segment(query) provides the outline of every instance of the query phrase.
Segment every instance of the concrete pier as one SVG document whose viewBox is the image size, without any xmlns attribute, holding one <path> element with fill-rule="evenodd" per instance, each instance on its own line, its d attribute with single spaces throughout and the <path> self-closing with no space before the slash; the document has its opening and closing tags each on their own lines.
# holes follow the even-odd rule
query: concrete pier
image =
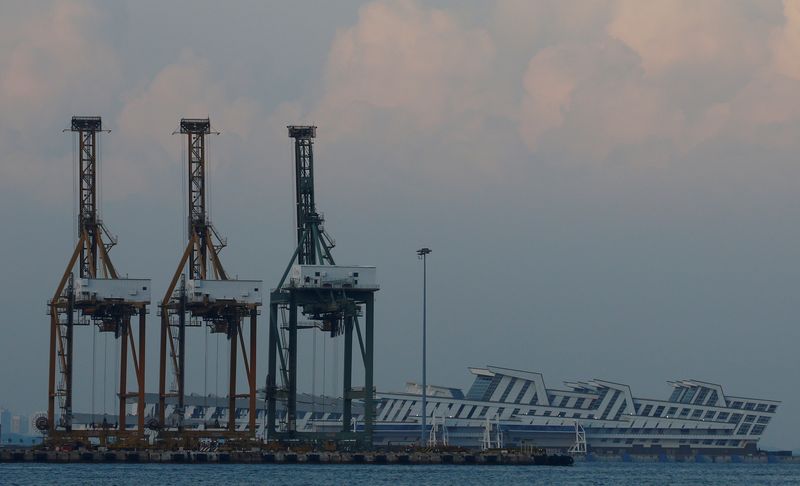
<svg viewBox="0 0 800 486">
<path fill-rule="evenodd" d="M 0 462 L 91 463 L 265 463 L 288 464 L 369 464 L 373 465 L 396 464 L 420 465 L 424 464 L 487 465 L 548 465 L 567 466 L 573 463 L 572 457 L 564 455 L 534 455 L 512 452 L 493 452 L 489 453 L 471 452 L 333 452 L 321 451 L 302 452 L 286 451 L 264 451 L 260 450 L 244 451 L 209 452 L 181 450 L 169 451 L 138 450 L 134 451 L 47 451 L 28 449 L 0 449 Z"/>
</svg>

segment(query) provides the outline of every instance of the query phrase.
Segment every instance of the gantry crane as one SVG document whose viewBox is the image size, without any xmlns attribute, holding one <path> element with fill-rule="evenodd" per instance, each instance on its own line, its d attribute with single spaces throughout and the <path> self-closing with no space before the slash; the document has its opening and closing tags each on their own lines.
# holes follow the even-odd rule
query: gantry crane
<svg viewBox="0 0 800 486">
<path fill-rule="evenodd" d="M 96 437 L 104 443 L 109 436 L 114 436 L 118 444 L 127 440 L 144 437 L 145 343 L 145 326 L 147 306 L 150 302 L 150 280 L 121 278 L 109 257 L 109 251 L 117 242 L 101 221 L 98 209 L 98 136 L 102 131 L 102 118 L 74 116 L 69 130 L 77 135 L 78 185 L 77 243 L 49 304 L 50 330 L 48 396 L 47 422 L 38 421 L 37 426 L 48 432 L 48 441 L 55 444 Z M 73 385 L 76 375 L 74 367 L 75 345 L 74 333 L 76 326 L 96 325 L 100 332 L 113 333 L 120 345 L 119 382 L 119 413 L 116 427 L 106 423 L 99 429 L 73 430 Z M 127 401 L 134 398 L 137 404 L 137 424 L 133 430 L 127 430 Z M 128 352 L 132 358 L 137 387 L 135 393 L 127 390 Z M 131 323 L 134 316 L 138 316 L 138 353 Z M 76 280 L 73 272 L 77 266 L 78 275 Z M 60 412 L 57 420 L 56 407 Z"/>
<path fill-rule="evenodd" d="M 296 249 L 276 288 L 270 294 L 269 358 L 266 395 L 267 405 L 267 435 L 270 440 L 314 438 L 359 441 L 367 447 L 371 446 L 374 417 L 373 357 L 374 294 L 378 289 L 375 277 L 375 267 L 336 265 L 331 253 L 334 242 L 323 229 L 324 218 L 317 212 L 314 190 L 314 141 L 316 134 L 316 126 L 288 126 L 288 136 L 294 140 L 296 212 Z M 298 348 L 298 312 L 315 324 L 301 328 L 326 332 L 332 338 L 344 335 L 344 356 L 341 429 L 332 435 L 321 431 L 298 431 L 296 425 L 297 414 Z M 353 332 L 357 335 L 361 359 L 364 367 L 364 388 L 352 387 Z M 352 420 L 352 400 L 362 400 L 364 408 L 364 422 L 353 428 Z M 283 418 L 279 420 L 277 402 L 283 403 Z M 363 316 L 365 322 L 363 335 L 358 319 Z M 279 323 L 279 316 L 284 317 L 288 311 L 288 318 Z"/>
<path fill-rule="evenodd" d="M 221 262 L 219 255 L 227 242 L 218 235 L 208 218 L 206 176 L 206 136 L 212 133 L 209 119 L 182 118 L 177 133 L 186 136 L 188 172 L 188 242 L 161 303 L 161 331 L 158 420 L 156 425 L 165 441 L 186 444 L 204 438 L 225 438 L 230 439 L 254 437 L 255 432 L 256 402 L 256 345 L 258 308 L 261 304 L 261 281 L 230 279 Z M 228 422 L 223 427 L 218 420 L 193 428 L 187 427 L 185 413 L 186 379 L 188 367 L 186 360 L 186 328 L 206 325 L 211 333 L 223 333 L 230 343 Z M 236 398 L 246 398 L 250 417 L 247 426 L 242 430 L 236 428 L 237 409 Z M 241 352 L 249 389 L 247 394 L 237 394 L 236 387 L 239 348 Z M 175 386 L 167 389 L 167 358 L 168 354 Z M 250 317 L 249 343 L 246 347 L 242 321 Z M 165 410 L 171 405 L 173 411 L 168 417 Z"/>
</svg>

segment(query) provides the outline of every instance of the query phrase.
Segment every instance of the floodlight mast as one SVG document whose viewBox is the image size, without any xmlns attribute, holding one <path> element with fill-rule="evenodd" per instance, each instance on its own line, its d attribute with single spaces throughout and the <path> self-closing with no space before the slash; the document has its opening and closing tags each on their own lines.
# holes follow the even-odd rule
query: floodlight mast
<svg viewBox="0 0 800 486">
<path fill-rule="evenodd" d="M 421 418 L 421 434 L 420 443 L 421 445 L 425 443 L 427 412 L 427 319 L 427 263 L 426 258 L 431 252 L 431 248 L 423 247 L 417 251 L 418 258 L 423 261 L 423 305 L 422 340 L 422 400 L 421 405 L 422 409 Z"/>
</svg>

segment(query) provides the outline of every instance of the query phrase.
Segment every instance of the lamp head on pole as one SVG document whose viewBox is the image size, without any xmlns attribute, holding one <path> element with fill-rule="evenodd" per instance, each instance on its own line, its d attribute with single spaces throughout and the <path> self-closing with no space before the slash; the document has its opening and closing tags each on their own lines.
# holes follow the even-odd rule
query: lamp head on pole
<svg viewBox="0 0 800 486">
<path fill-rule="evenodd" d="M 418 250 L 417 249 L 417 254 L 420 259 L 424 258 L 424 256 L 431 253 L 431 249 L 425 247 Z"/>
</svg>

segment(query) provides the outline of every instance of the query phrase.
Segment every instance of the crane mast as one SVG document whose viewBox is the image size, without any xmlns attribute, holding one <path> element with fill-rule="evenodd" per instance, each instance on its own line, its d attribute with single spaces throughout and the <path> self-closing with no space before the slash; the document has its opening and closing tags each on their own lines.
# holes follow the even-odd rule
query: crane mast
<svg viewBox="0 0 800 486">
<path fill-rule="evenodd" d="M 177 133 L 186 136 L 188 180 L 187 244 L 161 303 L 161 332 L 158 418 L 156 428 L 160 429 L 163 440 L 173 445 L 209 438 L 235 439 L 253 436 L 255 432 L 256 362 L 256 325 L 258 309 L 261 303 L 261 281 L 230 279 L 223 266 L 219 255 L 227 241 L 220 237 L 208 217 L 206 137 L 212 133 L 209 118 L 182 118 Z M 187 373 L 191 368 L 187 363 L 187 328 L 206 326 L 211 333 L 224 334 L 229 342 L 228 420 L 225 428 L 216 421 L 199 431 L 184 430 Z M 249 421 L 247 430 L 236 430 L 237 410 L 236 399 L 247 398 Z M 236 389 L 238 361 L 240 351 L 250 392 L 239 395 Z M 246 317 L 250 317 L 249 346 L 246 347 L 242 322 Z M 173 385 L 168 391 L 168 355 L 171 366 Z M 169 418 L 166 412 L 168 405 L 173 407 Z"/>
<path fill-rule="evenodd" d="M 78 203 L 77 226 L 78 240 L 49 305 L 51 335 L 50 336 L 47 420 L 39 423 L 51 443 L 56 444 L 98 436 L 103 444 L 111 436 L 118 441 L 142 440 L 144 432 L 145 330 L 147 306 L 150 302 L 150 279 L 120 278 L 109 256 L 109 251 L 117 242 L 106 229 L 99 216 L 98 180 L 99 166 L 98 148 L 99 134 L 103 131 L 101 117 L 74 116 L 68 131 L 75 133 L 77 138 L 77 195 Z M 95 325 L 100 332 L 112 333 L 120 345 L 119 364 L 119 411 L 114 428 L 103 418 L 104 426 L 99 430 L 72 430 L 76 370 L 74 364 L 76 327 Z M 127 400 L 137 398 L 137 426 L 133 431 L 127 428 Z M 137 385 L 137 392 L 129 392 L 127 386 L 129 353 L 132 359 Z M 132 317 L 139 315 L 138 353 L 131 321 Z M 61 413 L 56 421 L 56 407 Z M 78 279 L 73 274 L 77 266 Z"/>
<path fill-rule="evenodd" d="M 314 155 L 314 141 L 317 127 L 289 125 L 287 134 L 294 142 L 296 245 L 295 250 L 276 288 L 270 293 L 270 320 L 267 389 L 267 436 L 273 440 L 308 438 L 314 440 L 318 439 L 356 441 L 371 446 L 374 417 L 373 360 L 374 295 L 378 288 L 375 279 L 375 267 L 337 266 L 331 253 L 335 243 L 323 227 L 324 219 L 317 210 L 315 198 Z M 299 347 L 298 332 L 301 328 L 325 332 L 331 338 L 344 337 L 344 368 L 333 372 L 342 374 L 341 428 L 335 434 L 297 430 L 298 371 L 302 364 L 298 362 Z M 358 337 L 360 354 L 364 368 L 364 388 L 358 389 L 352 386 L 353 344 L 354 336 Z M 364 411 L 363 429 L 357 432 L 352 425 L 352 402 L 359 399 L 363 401 Z M 284 414 L 279 427 L 278 401 L 283 404 Z M 301 316 L 310 322 L 299 326 L 297 319 Z M 359 317 L 365 317 L 364 330 L 362 334 Z"/>
<path fill-rule="evenodd" d="M 297 238 L 296 243 L 299 248 L 297 256 L 297 263 L 303 265 L 327 264 L 336 265 L 330 251 L 336 244 L 323 229 L 324 218 L 317 212 L 315 203 L 314 170 L 314 141 L 317 126 L 288 126 L 289 136 L 294 139 Z"/>
</svg>

